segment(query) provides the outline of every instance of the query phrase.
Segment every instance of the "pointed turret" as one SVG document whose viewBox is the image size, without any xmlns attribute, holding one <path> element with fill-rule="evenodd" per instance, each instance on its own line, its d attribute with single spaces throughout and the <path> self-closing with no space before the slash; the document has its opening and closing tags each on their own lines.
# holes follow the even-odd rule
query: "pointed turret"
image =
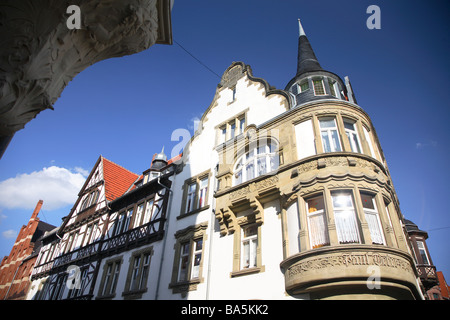
<svg viewBox="0 0 450 320">
<path fill-rule="evenodd" d="M 159 170 L 167 165 L 167 157 L 164 152 L 164 145 L 160 153 L 154 155 L 151 166 L 151 169 Z"/>
<path fill-rule="evenodd" d="M 339 76 L 322 68 L 314 52 L 302 25 L 300 19 L 298 19 L 299 32 L 298 45 L 297 70 L 295 77 L 288 83 L 285 89 L 290 92 L 295 96 L 294 107 L 311 101 L 325 99 L 331 99 L 348 100 L 347 96 L 347 87 Z"/>
<path fill-rule="evenodd" d="M 317 59 L 310 43 L 305 33 L 302 25 L 300 19 L 298 19 L 299 27 L 298 53 L 297 76 L 298 76 L 306 72 L 317 71 L 323 70 L 319 63 Z"/>
</svg>

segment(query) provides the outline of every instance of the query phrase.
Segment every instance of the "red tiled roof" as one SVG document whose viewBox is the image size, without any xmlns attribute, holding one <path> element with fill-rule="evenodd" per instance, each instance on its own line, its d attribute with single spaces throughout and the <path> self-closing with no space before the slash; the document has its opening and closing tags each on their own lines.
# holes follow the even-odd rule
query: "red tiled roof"
<svg viewBox="0 0 450 320">
<path fill-rule="evenodd" d="M 103 165 L 103 175 L 105 183 L 105 188 L 106 198 L 109 202 L 124 194 L 133 184 L 139 176 L 120 166 L 102 157 Z"/>
</svg>

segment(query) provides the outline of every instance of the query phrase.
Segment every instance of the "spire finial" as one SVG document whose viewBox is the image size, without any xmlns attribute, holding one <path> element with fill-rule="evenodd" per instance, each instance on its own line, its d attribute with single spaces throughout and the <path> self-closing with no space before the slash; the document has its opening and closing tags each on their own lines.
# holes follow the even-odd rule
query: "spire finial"
<svg viewBox="0 0 450 320">
<path fill-rule="evenodd" d="M 299 29 L 299 37 L 303 35 L 307 36 L 306 35 L 302 26 L 300 19 L 298 19 Z"/>
</svg>

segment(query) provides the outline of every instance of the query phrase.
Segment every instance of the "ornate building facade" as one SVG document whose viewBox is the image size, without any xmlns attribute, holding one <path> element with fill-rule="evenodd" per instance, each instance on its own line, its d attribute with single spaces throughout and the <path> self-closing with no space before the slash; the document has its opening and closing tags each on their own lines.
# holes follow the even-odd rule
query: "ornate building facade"
<svg viewBox="0 0 450 320">
<path fill-rule="evenodd" d="M 212 102 L 202 116 L 198 129 L 185 147 L 181 158 L 167 161 L 162 153 L 160 162 L 129 183 L 129 188 L 117 194 L 100 207 L 81 209 L 86 197 L 99 188 L 106 188 L 113 183 L 104 175 L 97 182 L 94 169 L 73 210 L 62 227 L 62 248 L 74 247 L 53 256 L 52 267 L 37 262 L 34 274 L 35 282 L 29 298 L 58 299 L 63 298 L 120 299 L 423 299 L 418 273 L 393 184 L 375 129 L 368 114 L 358 105 L 349 80 L 322 68 L 300 24 L 297 71 L 284 90 L 274 89 L 265 80 L 254 77 L 250 66 L 236 61 L 224 72 Z M 91 283 L 78 297 L 61 291 L 57 277 L 67 277 L 66 268 L 75 264 L 82 270 L 80 283 Z M 84 247 L 88 226 L 100 227 L 101 240 Z M 62 263 L 57 275 L 53 270 Z"/>
</svg>

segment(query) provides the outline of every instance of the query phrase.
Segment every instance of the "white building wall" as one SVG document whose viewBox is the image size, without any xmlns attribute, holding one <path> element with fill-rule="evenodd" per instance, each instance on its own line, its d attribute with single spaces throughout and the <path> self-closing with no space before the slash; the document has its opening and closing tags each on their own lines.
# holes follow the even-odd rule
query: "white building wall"
<svg viewBox="0 0 450 320">
<path fill-rule="evenodd" d="M 278 200 L 264 205 L 264 222 L 261 227 L 262 261 L 265 271 L 260 273 L 231 278 L 233 258 L 233 235 L 221 237 L 213 211 L 214 205 L 214 190 L 216 185 L 215 174 L 215 168 L 218 163 L 218 155 L 215 149 L 218 126 L 245 112 L 246 116 L 246 126 L 253 124 L 257 126 L 286 111 L 283 103 L 284 97 L 274 94 L 267 96 L 263 83 L 251 81 L 246 75 L 237 81 L 235 98 L 233 102 L 232 89 L 222 88 L 211 107 L 203 117 L 199 127 L 200 133 L 192 139 L 188 148 L 189 152 L 189 160 L 181 173 L 175 176 L 172 187 L 173 195 L 169 216 L 169 223 L 161 279 L 159 299 L 183 299 L 181 293 L 174 294 L 167 286 L 171 281 L 175 252 L 174 248 L 176 241 L 174 234 L 179 230 L 205 222 L 208 223 L 206 243 L 204 243 L 202 276 L 205 282 L 198 284 L 197 290 L 189 291 L 184 299 L 286 299 L 284 287 L 284 277 L 278 264 L 282 261 L 282 249 L 281 220 L 278 214 L 280 210 Z M 209 185 L 209 208 L 198 213 L 178 219 L 183 201 L 183 187 L 185 180 L 211 169 Z M 212 235 L 210 229 L 215 229 Z"/>
</svg>

